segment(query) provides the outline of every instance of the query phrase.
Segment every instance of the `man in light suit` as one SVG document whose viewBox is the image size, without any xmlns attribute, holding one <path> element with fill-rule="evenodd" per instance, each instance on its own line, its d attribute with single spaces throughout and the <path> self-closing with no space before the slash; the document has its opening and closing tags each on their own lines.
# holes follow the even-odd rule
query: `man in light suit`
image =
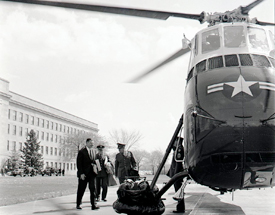
<svg viewBox="0 0 275 215">
<path fill-rule="evenodd" d="M 100 208 L 95 205 L 95 180 L 96 174 L 93 169 L 92 165 L 95 164 L 96 150 L 92 148 L 94 144 L 93 140 L 91 138 L 87 138 L 86 142 L 86 146 L 84 147 L 78 152 L 77 159 L 76 164 L 77 162 L 77 177 L 79 178 L 78 183 L 77 197 L 76 204 L 76 208 L 80 210 L 81 209 L 80 205 L 82 201 L 83 196 L 88 182 L 89 184 L 90 194 L 91 210 L 95 210 Z"/>
</svg>

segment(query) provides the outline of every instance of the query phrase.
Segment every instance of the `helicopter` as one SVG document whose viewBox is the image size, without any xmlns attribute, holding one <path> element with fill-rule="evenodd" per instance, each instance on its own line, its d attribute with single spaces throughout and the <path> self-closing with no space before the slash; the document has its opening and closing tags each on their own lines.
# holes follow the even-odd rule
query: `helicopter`
<svg viewBox="0 0 275 215">
<path fill-rule="evenodd" d="M 183 55 L 190 53 L 190 57 L 184 99 L 183 115 L 167 149 L 162 163 L 164 163 L 179 132 L 180 128 L 184 127 L 184 134 L 185 164 L 187 171 L 177 175 L 159 192 L 159 198 L 175 180 L 189 175 L 194 181 L 218 191 L 229 191 L 237 189 L 272 187 L 275 182 L 275 78 L 274 35 L 263 26 L 275 24 L 261 21 L 255 18 L 250 19 L 248 12 L 264 0 L 257 0 L 246 6 L 241 6 L 235 10 L 210 14 L 203 12 L 199 14 L 190 14 L 117 7 L 59 2 L 27 0 L 16 0 L 10 2 L 17 2 L 68 8 L 132 16 L 166 20 L 170 17 L 193 19 L 203 23 L 208 22 L 208 27 L 199 31 L 191 41 L 183 37 L 183 47 L 163 62 L 131 81 L 137 82 L 160 67 Z M 151 188 L 155 184 L 160 171 L 158 171 L 151 184 Z"/>
</svg>

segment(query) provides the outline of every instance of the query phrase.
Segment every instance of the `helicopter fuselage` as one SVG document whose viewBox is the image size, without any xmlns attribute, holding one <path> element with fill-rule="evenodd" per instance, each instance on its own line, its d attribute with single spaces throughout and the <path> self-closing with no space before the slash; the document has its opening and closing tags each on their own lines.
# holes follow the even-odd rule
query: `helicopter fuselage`
<svg viewBox="0 0 275 215">
<path fill-rule="evenodd" d="M 191 57 L 185 93 L 184 123 L 185 127 L 185 164 L 192 178 L 199 183 L 213 188 L 224 189 L 237 189 L 273 186 L 275 182 L 275 71 L 274 46 L 272 34 L 261 26 L 244 23 L 226 23 L 208 28 L 199 32 L 192 41 Z"/>
</svg>

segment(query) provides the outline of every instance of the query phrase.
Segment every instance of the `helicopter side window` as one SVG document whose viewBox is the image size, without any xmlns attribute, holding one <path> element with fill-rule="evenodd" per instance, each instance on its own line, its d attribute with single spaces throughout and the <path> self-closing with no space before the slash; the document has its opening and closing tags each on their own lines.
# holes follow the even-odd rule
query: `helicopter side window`
<svg viewBox="0 0 275 215">
<path fill-rule="evenodd" d="M 206 60 L 202 60 L 204 61 L 199 62 L 196 66 L 197 73 L 200 73 L 206 70 Z"/>
<path fill-rule="evenodd" d="M 252 56 L 253 61 L 255 66 L 264 67 L 271 67 L 270 63 L 266 57 L 262 55 L 258 55 L 254 54 Z"/>
<path fill-rule="evenodd" d="M 270 30 L 269 33 L 271 44 L 271 50 L 269 54 L 271 57 L 275 57 L 275 36 L 274 35 Z"/>
<path fill-rule="evenodd" d="M 230 26 L 228 27 L 224 27 L 224 41 L 225 47 L 232 48 L 242 47 L 246 46 L 244 30 L 243 26 Z"/>
<path fill-rule="evenodd" d="M 190 71 L 187 78 L 187 82 L 189 82 L 189 81 L 193 76 L 194 66 Z"/>
<path fill-rule="evenodd" d="M 223 67 L 223 60 L 222 56 L 218 56 L 218 57 L 209 58 L 208 63 L 208 69 L 212 69 L 219 68 Z"/>
<path fill-rule="evenodd" d="M 253 62 L 251 56 L 248 54 L 241 54 L 239 55 L 241 66 L 253 66 Z"/>
<path fill-rule="evenodd" d="M 198 37 L 196 34 L 195 39 L 195 46 L 194 51 L 195 49 L 195 55 L 199 54 L 198 53 Z"/>
<path fill-rule="evenodd" d="M 268 51 L 269 49 L 268 43 L 265 31 L 263 29 L 252 27 L 248 27 L 247 32 L 248 30 L 248 36 L 249 46 L 254 49 L 256 49 L 262 51 Z"/>
<path fill-rule="evenodd" d="M 275 59 L 274 59 L 270 57 L 269 58 L 269 59 L 272 64 L 274 68 L 275 66 Z"/>
<path fill-rule="evenodd" d="M 216 50 L 220 48 L 220 38 L 218 29 L 215 29 L 202 33 L 202 52 L 203 54 L 208 52 Z"/>
<path fill-rule="evenodd" d="M 226 55 L 224 56 L 225 58 L 225 63 L 226 67 L 237 66 L 239 66 L 239 64 L 238 60 L 237 55 Z"/>
</svg>

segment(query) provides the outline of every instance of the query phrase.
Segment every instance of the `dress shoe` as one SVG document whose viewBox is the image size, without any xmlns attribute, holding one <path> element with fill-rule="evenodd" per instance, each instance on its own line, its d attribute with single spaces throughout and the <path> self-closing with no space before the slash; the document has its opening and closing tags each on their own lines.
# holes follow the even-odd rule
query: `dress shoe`
<svg viewBox="0 0 275 215">
<path fill-rule="evenodd" d="M 106 199 L 102 199 L 102 201 L 107 202 L 107 200 Z"/>
<path fill-rule="evenodd" d="M 185 211 L 173 211 L 173 213 L 185 213 Z"/>
<path fill-rule="evenodd" d="M 75 207 L 77 208 L 75 209 L 81 210 L 82 209 L 79 205 Z"/>
<path fill-rule="evenodd" d="M 100 208 L 96 206 L 92 206 L 91 209 L 92 210 L 96 210 Z"/>
</svg>

